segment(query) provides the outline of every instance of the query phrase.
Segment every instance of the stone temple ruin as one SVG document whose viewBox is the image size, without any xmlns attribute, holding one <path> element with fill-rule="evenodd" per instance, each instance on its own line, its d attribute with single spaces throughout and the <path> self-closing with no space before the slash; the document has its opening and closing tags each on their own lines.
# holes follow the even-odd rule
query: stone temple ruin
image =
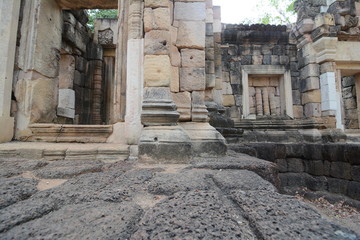
<svg viewBox="0 0 360 240">
<path fill-rule="evenodd" d="M 47 142 L 114 143 L 138 146 L 139 161 L 185 163 L 196 157 L 215 157 L 225 155 L 228 148 L 278 163 L 282 185 L 286 187 L 306 187 L 312 190 L 339 193 L 360 201 L 360 110 L 360 21 L 360 2 L 355 0 L 300 0 L 296 1 L 297 22 L 291 26 L 249 25 L 221 24 L 220 7 L 213 6 L 211 0 L 25 0 L 1 0 L 0 5 L 1 31 L 0 56 L 0 142 L 16 141 Z M 88 17 L 82 9 L 119 9 L 118 19 L 96 19 L 94 34 L 87 27 Z"/>
</svg>

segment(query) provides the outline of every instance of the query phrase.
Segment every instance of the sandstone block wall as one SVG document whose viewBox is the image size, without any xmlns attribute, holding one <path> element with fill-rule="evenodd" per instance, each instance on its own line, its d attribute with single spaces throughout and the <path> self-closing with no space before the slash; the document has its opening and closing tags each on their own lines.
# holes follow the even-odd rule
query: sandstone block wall
<svg viewBox="0 0 360 240">
<path fill-rule="evenodd" d="M 103 76 L 102 71 L 103 51 L 102 47 L 93 41 L 90 30 L 87 25 L 88 17 L 84 11 L 73 11 L 63 11 L 63 24 L 62 45 L 60 61 L 59 82 L 59 93 L 63 89 L 68 89 L 68 92 L 73 91 L 72 95 L 75 95 L 74 105 L 64 109 L 62 106 L 58 106 L 58 122 L 80 124 L 101 124 L 105 121 L 102 115 L 103 97 Z M 102 41 L 107 43 L 106 35 L 97 32 L 97 41 Z"/>
<path fill-rule="evenodd" d="M 22 1 L 19 22 L 19 30 L 17 36 L 17 56 L 15 64 L 14 85 L 14 106 L 12 111 L 18 120 L 17 124 L 16 139 L 26 138 L 32 134 L 29 125 L 36 123 L 96 124 L 103 124 L 109 120 L 105 118 L 104 108 L 103 53 L 102 46 L 94 42 L 93 36 L 87 25 L 88 17 L 84 10 L 62 10 L 55 0 L 46 1 L 42 0 Z M 96 41 L 115 47 L 117 39 L 110 31 L 101 31 L 97 32 Z M 114 29 L 111 25 L 109 30 Z M 114 63 L 111 70 L 114 70 Z M 111 43 L 108 38 L 111 38 Z"/>
<path fill-rule="evenodd" d="M 156 88 L 167 88 L 171 95 L 166 101 L 174 102 L 180 114 L 179 121 L 207 121 L 207 111 L 205 105 L 205 89 L 212 89 L 215 85 L 215 75 L 214 56 L 206 55 L 206 48 L 212 48 L 208 52 L 214 52 L 214 42 L 212 24 L 213 24 L 212 1 L 145 1 L 144 10 L 144 18 L 145 44 L 144 75 L 145 91 L 162 92 L 165 90 L 156 90 Z M 163 112 L 163 117 L 168 119 L 168 124 L 172 123 L 171 117 L 173 114 L 171 108 L 167 110 L 161 109 L 161 102 L 165 101 L 164 96 L 157 96 L 158 100 L 153 99 L 152 106 L 153 108 Z M 153 120 L 158 119 L 159 123 L 150 123 L 143 114 L 142 118 L 146 125 L 166 125 L 166 121 L 156 118 L 152 118 Z M 147 115 L 150 117 L 151 112 L 147 111 Z"/>
<path fill-rule="evenodd" d="M 175 67 L 179 67 L 179 91 L 175 91 L 173 95 L 185 94 L 191 96 L 191 103 L 187 107 L 188 111 L 179 118 L 184 121 L 189 115 L 192 121 L 202 121 L 207 119 L 207 116 L 202 117 L 201 114 L 208 115 L 204 106 L 204 95 L 202 94 L 206 88 L 205 54 L 206 21 L 206 5 L 205 1 L 174 1 L 174 18 L 172 24 L 173 28 L 177 29 L 177 33 L 174 40 L 174 50 L 177 50 L 180 55 L 180 60 Z M 199 111 L 202 107 L 206 112 Z"/>
<path fill-rule="evenodd" d="M 344 103 L 345 119 L 345 128 L 348 129 L 358 129 L 359 127 L 358 111 L 357 100 L 357 96 L 355 83 L 355 79 L 352 75 L 352 77 L 343 77 L 342 80 L 342 96 Z"/>
<path fill-rule="evenodd" d="M 301 89 L 299 78 L 297 51 L 296 46 L 289 41 L 289 35 L 286 26 L 278 26 L 256 25 L 249 26 L 245 25 L 223 25 L 222 53 L 222 65 L 223 63 L 222 78 L 223 82 L 222 93 L 224 101 L 224 106 L 227 107 L 228 115 L 233 119 L 240 120 L 243 116 L 243 99 L 244 91 L 242 71 L 245 66 L 256 66 L 260 69 L 266 69 L 267 66 L 281 66 L 290 71 L 292 89 L 294 118 L 303 118 L 303 104 L 300 100 Z M 280 78 L 279 74 L 272 74 L 271 71 L 265 72 L 259 76 L 249 76 L 248 89 L 250 114 L 261 116 L 269 116 L 274 115 L 278 116 L 285 115 L 285 112 L 280 112 L 281 105 L 280 96 Z"/>
<path fill-rule="evenodd" d="M 30 0 L 32 1 L 22 1 L 19 20 L 19 25 L 16 46 L 16 53 L 13 86 L 13 95 L 16 102 L 16 112 L 13 112 L 16 118 L 15 139 L 27 139 L 31 133 L 27 126 L 32 123 L 50 123 L 55 121 L 58 102 L 58 80 L 62 27 L 62 20 L 61 10 L 54 1 Z"/>
<path fill-rule="evenodd" d="M 304 187 L 312 191 L 328 191 L 333 193 L 345 195 L 356 200 L 360 200 L 360 154 L 359 145 L 353 144 L 294 144 L 257 143 L 253 144 L 246 144 L 242 151 L 249 153 L 263 159 L 274 162 L 278 165 L 279 172 L 282 188 L 292 191 L 296 191 Z"/>
<path fill-rule="evenodd" d="M 116 58 L 116 51 L 118 44 L 118 18 L 101 18 L 99 19 L 95 19 L 94 26 L 94 42 L 101 46 L 103 49 L 102 84 L 102 100 L 101 115 L 102 123 L 110 124 L 118 121 L 114 119 L 115 112 L 119 112 L 120 109 L 117 109 L 114 103 L 115 96 L 118 91 L 116 90 L 117 86 L 116 85 L 117 81 L 122 79 L 115 75 L 115 63 L 120 60 Z M 126 102 L 121 99 L 117 102 L 122 106 L 125 106 Z M 120 87 L 120 91 L 124 91 L 126 90 Z M 121 49 L 118 50 L 121 52 Z"/>
<path fill-rule="evenodd" d="M 331 128 L 355 128 L 360 113 L 355 114 L 359 101 L 356 96 L 357 83 L 348 86 L 342 85 L 341 77 L 354 75 L 360 72 L 358 65 L 360 54 L 355 51 L 347 50 L 348 46 L 359 46 L 359 2 L 354 0 L 336 1 L 297 0 L 298 22 L 292 26 L 291 32 L 284 26 L 256 26 L 226 25 L 222 30 L 220 8 L 214 7 L 211 0 L 150 0 L 118 1 L 120 18 L 118 24 L 100 19 L 94 38 L 86 27 L 87 17 L 80 11 L 64 11 L 61 7 L 72 8 L 71 2 L 47 0 L 22 1 L 16 45 L 17 54 L 14 72 L 12 114 L 16 116 L 18 139 L 25 138 L 30 134 L 27 125 L 34 123 L 61 123 L 100 124 L 110 122 L 124 121 L 126 111 L 127 119 L 138 120 L 136 124 L 138 132 L 142 127 L 140 123 L 141 108 L 146 114 L 142 115 L 145 125 L 174 125 L 179 121 L 208 122 L 208 108 L 220 115 L 224 109 L 228 117 L 239 121 L 244 115 L 244 105 L 249 106 L 250 115 L 258 116 L 302 119 L 306 118 L 328 122 Z M 260 69 L 260 73 L 247 73 L 248 69 Z M 74 95 L 76 100 L 64 103 L 63 99 L 72 99 Z M 116 44 L 118 49 L 114 52 Z"/>
<path fill-rule="evenodd" d="M 303 86 L 302 99 L 305 100 L 304 104 L 305 116 L 309 117 L 326 119 L 335 123 L 330 127 L 337 128 L 354 128 L 356 120 L 354 115 L 350 109 L 354 109 L 354 106 L 348 106 L 355 102 L 348 93 L 343 93 L 351 90 L 346 86 L 342 85 L 342 77 L 350 76 L 359 72 L 360 68 L 356 66 L 349 66 L 351 62 L 355 60 L 350 52 L 345 54 L 344 50 L 340 50 L 341 42 L 346 41 L 358 42 L 360 38 L 359 21 L 358 9 L 360 8 L 359 2 L 354 0 L 336 1 L 311 1 L 299 0 L 294 4 L 298 14 L 298 19 L 291 32 L 291 38 L 295 40 L 299 50 L 298 59 L 301 85 Z M 339 51 L 344 52 L 343 56 L 337 56 Z"/>
<path fill-rule="evenodd" d="M 177 66 L 173 66 L 172 63 L 179 60 L 171 60 L 174 53 L 180 55 L 171 43 L 176 40 L 171 38 L 177 34 L 171 29 L 172 25 L 174 9 L 173 3 L 169 1 L 145 1 L 144 10 L 144 56 L 144 91 L 141 117 L 143 125 L 175 125 L 180 115 L 176 111 L 176 106 L 172 99 L 171 90 L 177 91 L 179 87 L 179 75 Z"/>
</svg>

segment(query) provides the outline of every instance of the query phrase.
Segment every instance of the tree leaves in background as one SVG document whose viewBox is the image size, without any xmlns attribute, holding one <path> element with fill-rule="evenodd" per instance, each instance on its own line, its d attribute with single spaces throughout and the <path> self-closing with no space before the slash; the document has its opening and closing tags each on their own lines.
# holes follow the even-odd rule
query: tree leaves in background
<svg viewBox="0 0 360 240">
<path fill-rule="evenodd" d="M 295 15 L 295 11 L 294 6 L 295 0 L 270 0 L 267 8 L 268 10 L 264 15 L 264 16 L 260 18 L 260 23 L 267 24 L 280 24 L 280 25 L 292 23 L 291 18 Z M 261 8 L 260 6 L 257 7 Z"/>
<path fill-rule="evenodd" d="M 117 18 L 118 14 L 118 10 L 116 9 L 90 9 L 92 10 L 87 10 L 89 17 L 88 25 L 92 32 L 93 30 L 94 32 L 94 22 L 96 18 Z"/>
<path fill-rule="evenodd" d="M 295 0 L 266 0 L 268 1 L 263 0 L 262 4 L 256 5 L 256 10 L 259 14 L 257 18 L 251 19 L 247 19 L 240 23 L 245 24 L 259 24 L 257 23 L 266 24 L 283 25 L 290 24 L 296 20 L 295 18 L 296 14 L 294 6 Z"/>
</svg>

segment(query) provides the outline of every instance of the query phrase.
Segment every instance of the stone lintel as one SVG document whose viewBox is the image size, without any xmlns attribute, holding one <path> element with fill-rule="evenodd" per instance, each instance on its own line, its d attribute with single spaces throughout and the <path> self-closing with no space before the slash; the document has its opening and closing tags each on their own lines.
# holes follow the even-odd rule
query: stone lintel
<svg viewBox="0 0 360 240">
<path fill-rule="evenodd" d="M 64 10 L 87 9 L 117 9 L 118 7 L 118 0 L 56 0 L 56 1 L 60 7 Z"/>
<path fill-rule="evenodd" d="M 341 75 L 344 76 L 351 76 L 355 75 L 360 74 L 360 61 L 359 63 L 349 62 L 337 62 L 336 64 L 336 68 L 339 70 L 341 70 Z"/>
<path fill-rule="evenodd" d="M 285 67 L 280 65 L 246 65 L 241 68 L 250 75 L 250 74 L 257 75 L 283 75 L 286 71 Z"/>
<path fill-rule="evenodd" d="M 343 62 L 360 63 L 360 50 L 359 52 L 360 46 L 360 42 L 352 42 L 340 41 L 337 43 L 336 62 Z"/>
<path fill-rule="evenodd" d="M 336 61 L 338 63 L 360 63 L 360 52 L 356 50 L 360 49 L 360 42 L 352 42 L 340 41 L 335 37 L 324 37 L 313 43 L 313 47 L 316 52 L 316 59 L 317 63 Z"/>
<path fill-rule="evenodd" d="M 338 39 L 335 37 L 324 37 L 316 41 L 313 45 L 313 47 L 316 52 L 316 59 L 317 63 L 321 63 L 326 62 L 333 61 L 336 59 L 337 51 L 337 47 Z"/>
</svg>

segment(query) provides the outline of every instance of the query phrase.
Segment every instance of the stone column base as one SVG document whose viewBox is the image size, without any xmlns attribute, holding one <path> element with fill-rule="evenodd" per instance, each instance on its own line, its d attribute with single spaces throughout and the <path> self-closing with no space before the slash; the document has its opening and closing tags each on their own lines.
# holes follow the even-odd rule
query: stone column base
<svg viewBox="0 0 360 240">
<path fill-rule="evenodd" d="M 203 123 L 187 122 L 185 123 L 180 123 L 180 126 L 184 128 L 185 131 L 190 138 L 192 143 L 193 157 L 217 157 L 224 156 L 227 151 L 226 141 L 224 137 L 213 127 L 208 123 Z"/>
<path fill-rule="evenodd" d="M 192 148 L 190 139 L 182 128 L 178 126 L 154 126 L 150 127 L 145 127 L 142 132 L 139 142 L 139 159 L 141 162 L 152 163 L 188 163 L 192 160 L 191 148 Z"/>
<path fill-rule="evenodd" d="M 12 117 L 6 117 L 0 116 L 0 122 L 1 130 L 0 139 L 0 143 L 8 142 L 11 141 L 14 135 L 14 118 Z"/>
<path fill-rule="evenodd" d="M 181 164 L 190 163 L 194 157 L 216 157 L 225 155 L 227 150 L 226 142 L 222 135 L 214 128 L 207 123 L 194 123 L 182 123 L 177 126 L 159 126 L 145 127 L 142 132 L 139 143 L 139 161 L 147 163 L 172 163 Z"/>
</svg>

